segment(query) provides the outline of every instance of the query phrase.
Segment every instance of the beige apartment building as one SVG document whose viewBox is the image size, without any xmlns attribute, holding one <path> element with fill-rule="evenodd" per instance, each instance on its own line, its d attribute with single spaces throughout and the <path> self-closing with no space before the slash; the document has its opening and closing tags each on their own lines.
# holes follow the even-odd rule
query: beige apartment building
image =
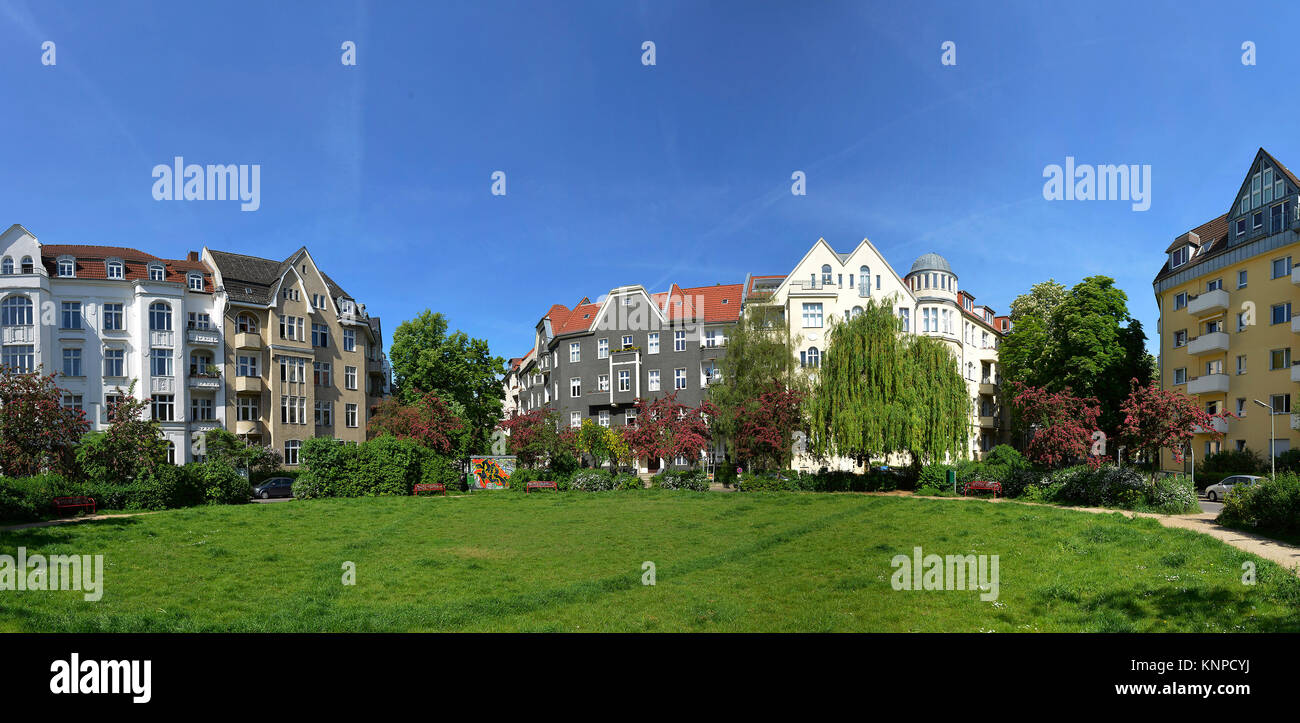
<svg viewBox="0 0 1300 723">
<path fill-rule="evenodd" d="M 227 428 L 250 443 L 268 445 L 281 453 L 286 467 L 299 465 L 302 442 L 313 437 L 330 437 L 343 442 L 362 443 L 373 409 L 389 391 L 390 370 L 384 354 L 380 322 L 318 267 L 305 246 L 282 261 L 204 249 L 203 259 L 213 271 L 216 288 L 225 290 L 226 303 L 222 322 L 226 373 L 224 379 Z"/>
</svg>

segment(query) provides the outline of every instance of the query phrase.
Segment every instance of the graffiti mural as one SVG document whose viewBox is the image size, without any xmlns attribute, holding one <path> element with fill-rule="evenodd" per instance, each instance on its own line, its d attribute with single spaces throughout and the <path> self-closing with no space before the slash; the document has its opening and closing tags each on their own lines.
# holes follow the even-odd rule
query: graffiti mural
<svg viewBox="0 0 1300 723">
<path fill-rule="evenodd" d="M 516 458 L 512 456 L 476 456 L 470 458 L 470 472 L 468 481 L 472 489 L 488 490 L 497 489 L 504 489 L 509 487 L 509 480 L 515 469 Z"/>
</svg>

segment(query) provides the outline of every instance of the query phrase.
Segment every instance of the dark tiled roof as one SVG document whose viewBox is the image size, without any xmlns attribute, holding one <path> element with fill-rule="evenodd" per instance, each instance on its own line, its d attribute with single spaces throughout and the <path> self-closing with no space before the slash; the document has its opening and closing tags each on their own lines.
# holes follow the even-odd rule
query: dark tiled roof
<svg viewBox="0 0 1300 723">
<path fill-rule="evenodd" d="M 1194 266 L 1227 250 L 1228 228 L 1227 213 L 1190 230 L 1200 238 L 1201 244 L 1197 253 L 1185 264 L 1179 266 L 1177 270 L 1181 271 Z M 1154 280 L 1158 281 L 1174 271 L 1169 267 L 1170 261 L 1168 257 Z M 1177 240 L 1169 248 L 1166 253 L 1171 252 L 1178 246 L 1183 243 Z M 1187 234 L 1182 234 L 1177 238 L 1182 239 Z"/>
</svg>

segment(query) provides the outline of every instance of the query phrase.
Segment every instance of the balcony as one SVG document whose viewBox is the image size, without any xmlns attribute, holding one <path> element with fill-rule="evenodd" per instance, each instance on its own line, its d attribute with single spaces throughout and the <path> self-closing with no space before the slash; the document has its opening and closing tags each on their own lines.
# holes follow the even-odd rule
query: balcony
<svg viewBox="0 0 1300 723">
<path fill-rule="evenodd" d="M 262 346 L 262 340 L 259 333 L 246 332 L 235 334 L 235 347 L 239 349 L 260 349 Z"/>
<path fill-rule="evenodd" d="M 983 377 L 980 382 L 979 387 L 979 394 L 986 395 L 997 395 L 999 388 L 999 378 L 989 377 Z"/>
<path fill-rule="evenodd" d="M 150 379 L 150 394 L 174 394 L 176 390 L 175 378 L 170 376 L 152 376 Z"/>
<path fill-rule="evenodd" d="M 221 380 L 219 374 L 212 376 L 197 374 L 189 377 L 188 384 L 189 389 L 214 391 L 220 389 L 221 385 Z"/>
<path fill-rule="evenodd" d="M 1290 378 L 1292 382 L 1300 382 L 1300 364 L 1293 364 L 1290 369 Z"/>
<path fill-rule="evenodd" d="M 258 420 L 239 420 L 235 422 L 234 433 L 238 435 L 251 435 L 264 434 L 263 424 Z"/>
<path fill-rule="evenodd" d="M 159 348 L 174 348 L 175 344 L 175 335 L 173 331 L 169 330 L 150 330 L 150 343 L 152 347 Z"/>
<path fill-rule="evenodd" d="M 205 432 L 220 428 L 223 426 L 219 420 L 195 420 L 190 422 L 190 430 L 194 432 Z"/>
<path fill-rule="evenodd" d="M 2 344 L 34 344 L 37 335 L 35 326 L 31 325 L 23 326 L 3 326 L 2 339 Z"/>
<path fill-rule="evenodd" d="M 1220 374 L 1208 374 L 1190 379 L 1187 383 L 1187 394 L 1227 393 L 1229 386 L 1229 378 L 1227 374 L 1218 373 Z"/>
<path fill-rule="evenodd" d="M 1187 346 L 1188 353 L 1194 355 L 1201 355 L 1226 352 L 1230 343 L 1227 332 L 1212 332 L 1201 335 L 1190 340 Z"/>
<path fill-rule="evenodd" d="M 997 417 L 992 415 L 981 415 L 979 418 L 979 427 L 987 429 L 993 429 L 998 428 Z"/>
<path fill-rule="evenodd" d="M 216 346 L 221 343 L 221 336 L 218 330 L 210 328 L 206 329 L 196 328 L 189 328 L 187 331 L 187 339 L 189 343 L 199 345 Z"/>
<path fill-rule="evenodd" d="M 1290 416 L 1290 428 L 1293 430 L 1300 430 L 1300 413 L 1291 413 Z"/>
<path fill-rule="evenodd" d="M 1190 300 L 1187 306 L 1188 313 L 1200 317 L 1226 312 L 1229 304 L 1229 295 L 1227 291 L 1220 289 L 1212 291 L 1207 291 Z"/>
<path fill-rule="evenodd" d="M 1202 434 L 1217 433 L 1222 434 L 1227 432 L 1228 426 L 1228 421 L 1224 418 L 1215 418 L 1211 420 L 1211 424 L 1209 428 L 1203 427 L 1199 425 L 1193 425 L 1192 430 L 1194 434 Z"/>
<path fill-rule="evenodd" d="M 1292 283 L 1300 285 L 1300 264 L 1292 267 L 1291 276 Z"/>
<path fill-rule="evenodd" d="M 234 383 L 234 389 L 236 393 L 261 393 L 263 389 L 262 381 L 260 377 L 243 376 L 236 376 Z"/>
</svg>

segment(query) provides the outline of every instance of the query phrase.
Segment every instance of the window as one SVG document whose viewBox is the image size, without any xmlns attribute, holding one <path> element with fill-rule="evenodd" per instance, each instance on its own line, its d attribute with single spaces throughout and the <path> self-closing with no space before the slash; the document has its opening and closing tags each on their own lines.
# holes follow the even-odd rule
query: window
<svg viewBox="0 0 1300 723">
<path fill-rule="evenodd" d="M 259 397 L 241 396 L 237 398 L 237 421 L 256 421 L 260 419 L 259 406 Z"/>
<path fill-rule="evenodd" d="M 175 417 L 174 402 L 174 395 L 165 394 L 151 396 L 151 411 L 153 420 L 158 421 L 174 421 Z"/>
<path fill-rule="evenodd" d="M 1271 307 L 1271 323 L 1276 324 L 1289 323 L 1291 316 L 1291 306 L 1289 302 L 1280 304 L 1276 304 Z"/>
<path fill-rule="evenodd" d="M 1241 236 L 1245 234 L 1246 230 L 1246 220 L 1243 218 L 1241 218 L 1236 221 L 1236 235 Z"/>
<path fill-rule="evenodd" d="M 1174 332 L 1173 343 L 1175 348 L 1179 348 L 1187 344 L 1187 330 L 1179 330 Z"/>
<path fill-rule="evenodd" d="M 1270 403 L 1273 414 L 1289 414 L 1291 410 L 1290 398 L 1289 394 L 1270 395 Z"/>
<path fill-rule="evenodd" d="M 659 354 L 659 332 L 648 333 L 647 340 L 647 354 Z"/>
<path fill-rule="evenodd" d="M 1248 275 L 1246 270 L 1239 270 L 1237 277 L 1237 288 L 1245 288 L 1247 285 L 1247 281 Z"/>
<path fill-rule="evenodd" d="M 581 420 L 580 413 L 576 411 L 570 413 L 570 426 L 573 428 L 577 428 L 581 426 Z"/>
<path fill-rule="evenodd" d="M 581 396 L 581 379 L 577 377 L 570 379 L 570 386 L 571 398 L 576 398 Z"/>
<path fill-rule="evenodd" d="M 357 428 L 359 423 L 358 416 L 358 405 L 354 403 L 347 403 L 345 406 L 345 423 L 348 428 Z"/>
<path fill-rule="evenodd" d="M 84 411 L 83 395 L 64 394 L 61 398 L 60 405 L 62 408 L 80 411 Z"/>
<path fill-rule="evenodd" d="M 674 390 L 682 390 L 687 388 L 686 369 L 684 368 L 676 368 L 674 371 Z"/>
<path fill-rule="evenodd" d="M 808 368 L 819 368 L 820 364 L 820 350 L 816 347 L 811 347 L 805 352 L 800 353 L 801 366 Z"/>
<path fill-rule="evenodd" d="M 608 358 L 609 354 L 609 344 L 607 338 L 598 339 L 598 344 L 597 359 L 603 359 Z"/>
<path fill-rule="evenodd" d="M 171 307 L 167 304 L 163 302 L 155 302 L 149 306 L 149 327 L 151 331 L 172 331 L 172 320 Z"/>
<path fill-rule="evenodd" d="M 352 352 L 356 350 L 356 332 L 352 329 L 345 329 L 343 332 L 343 350 L 347 352 Z"/>
<path fill-rule="evenodd" d="M 1186 263 L 1189 257 L 1189 247 L 1187 246 L 1180 247 L 1170 254 L 1171 259 L 1170 264 L 1171 269 L 1176 268 Z"/>
<path fill-rule="evenodd" d="M 281 395 L 281 424 L 291 424 L 306 425 L 305 409 L 306 398 L 302 396 L 290 395 Z"/>
<path fill-rule="evenodd" d="M 858 290 L 859 296 L 863 297 L 870 296 L 871 292 L 871 280 L 869 267 L 864 265 L 860 267 L 859 271 L 858 286 Z"/>
<path fill-rule="evenodd" d="M 804 303 L 802 306 L 802 320 L 804 328 L 821 328 L 823 325 L 822 303 Z"/>
<path fill-rule="evenodd" d="M 299 440 L 286 440 L 284 444 L 284 462 L 288 465 L 299 465 L 299 454 L 303 443 Z"/>
<path fill-rule="evenodd" d="M 660 370 L 648 370 L 647 389 L 649 391 L 659 391 L 661 387 L 660 382 Z"/>
<path fill-rule="evenodd" d="M 1187 292 L 1180 292 L 1174 296 L 1174 309 L 1177 310 L 1184 308 L 1187 304 Z"/>
<path fill-rule="evenodd" d="M 604 392 L 609 391 L 609 378 L 608 374 L 600 374 L 598 377 L 598 384 L 597 391 Z"/>
<path fill-rule="evenodd" d="M 163 266 L 159 264 L 152 264 L 148 266 L 148 277 L 150 281 L 165 281 L 165 271 Z"/>
<path fill-rule="evenodd" d="M 210 314 L 197 312 L 189 312 L 187 316 L 187 328 L 201 330 L 209 330 L 213 328 Z"/>
<path fill-rule="evenodd" d="M 312 304 L 314 308 L 322 310 L 327 309 L 327 296 L 320 294 L 312 294 Z"/>
<path fill-rule="evenodd" d="M 345 366 L 345 388 L 349 390 L 357 390 L 357 367 L 353 366 Z"/>
<path fill-rule="evenodd" d="M 1262 211 L 1257 211 L 1252 214 L 1252 230 L 1259 229 L 1263 227 L 1263 215 Z"/>
<path fill-rule="evenodd" d="M 832 285 L 832 270 L 830 265 L 826 264 L 821 267 L 821 281 L 822 285 Z"/>
<path fill-rule="evenodd" d="M 575 363 L 580 362 L 581 355 L 580 346 L 580 342 L 571 342 L 569 348 L 569 357 L 570 363 Z"/>
<path fill-rule="evenodd" d="M 204 397 L 198 398 L 191 398 L 190 421 L 211 421 L 215 419 L 214 412 L 213 399 Z"/>
<path fill-rule="evenodd" d="M 1210 334 L 1224 331 L 1223 330 L 1223 326 L 1224 322 L 1221 320 L 1216 320 L 1214 321 L 1206 322 L 1204 326 L 1204 334 Z"/>
<path fill-rule="evenodd" d="M 66 302 L 61 302 L 61 321 L 60 328 L 67 330 L 78 330 L 82 329 L 81 314 L 81 302 Z"/>
<path fill-rule="evenodd" d="M 6 345 L 0 351 L 0 365 L 22 372 L 30 372 L 34 370 L 34 345 Z"/>
<path fill-rule="evenodd" d="M 155 348 L 151 349 L 150 362 L 151 375 L 161 377 L 169 377 L 173 376 L 173 359 L 171 349 Z"/>
<path fill-rule="evenodd" d="M 1244 416 L 1247 412 L 1246 404 L 1247 400 L 1244 398 L 1236 398 L 1236 406 L 1235 413 L 1239 416 Z"/>
<path fill-rule="evenodd" d="M 106 263 L 106 277 L 111 280 L 124 280 L 124 266 L 122 262 L 118 261 L 110 261 Z"/>
<path fill-rule="evenodd" d="M 33 305 L 30 299 L 25 296 L 14 295 L 5 298 L 0 304 L 0 326 L 8 327 L 13 326 L 33 326 Z"/>
<path fill-rule="evenodd" d="M 332 408 L 334 403 L 325 401 L 317 401 L 314 405 L 314 422 L 316 426 L 333 426 Z"/>
<path fill-rule="evenodd" d="M 298 289 L 292 287 L 283 289 L 281 295 L 283 300 L 290 301 L 300 301 L 300 293 Z"/>
<path fill-rule="evenodd" d="M 902 331 L 906 333 L 910 333 L 910 309 L 905 308 L 901 308 L 898 313 L 900 318 Z"/>
<path fill-rule="evenodd" d="M 121 331 L 124 327 L 124 311 L 123 304 L 117 303 L 110 303 L 102 305 L 103 331 Z"/>
<path fill-rule="evenodd" d="M 1238 355 L 1236 358 L 1236 374 L 1239 375 L 1245 374 L 1247 369 L 1246 363 L 1247 355 Z"/>
<path fill-rule="evenodd" d="M 709 348 L 714 348 L 719 346 L 718 340 L 720 335 L 718 331 L 714 329 L 709 329 L 704 332 L 704 345 Z"/>
<path fill-rule="evenodd" d="M 259 325 L 256 317 L 250 314 L 244 313 L 237 316 L 236 321 L 236 329 L 237 333 L 257 333 L 259 329 Z"/>
<path fill-rule="evenodd" d="M 303 318 L 294 316 L 281 316 L 279 322 L 279 334 L 281 339 L 300 341 L 305 341 L 305 327 Z"/>
<path fill-rule="evenodd" d="M 57 275 L 60 277 L 70 278 L 75 277 L 76 264 L 75 259 L 67 258 L 62 258 L 57 261 Z"/>
<path fill-rule="evenodd" d="M 1244 312 L 1237 313 L 1237 318 L 1236 331 L 1240 333 L 1245 331 L 1247 329 L 1246 316 Z"/>
<path fill-rule="evenodd" d="M 79 348 L 68 348 L 63 350 L 62 355 L 62 372 L 64 376 L 75 377 L 83 376 L 82 371 L 82 350 Z"/>
<path fill-rule="evenodd" d="M 1291 351 L 1289 347 L 1284 349 L 1276 349 L 1270 351 L 1270 370 L 1289 369 L 1291 365 Z"/>
<path fill-rule="evenodd" d="M 327 325 L 312 323 L 312 345 L 315 347 L 328 347 L 328 336 L 329 334 Z"/>
<path fill-rule="evenodd" d="M 109 348 L 104 350 L 104 369 L 103 373 L 105 377 L 124 377 L 124 350 L 116 348 Z"/>
<path fill-rule="evenodd" d="M 187 278 L 188 282 L 188 288 L 193 291 L 204 291 L 204 280 L 202 274 L 193 273 L 195 274 L 189 274 Z"/>
<path fill-rule="evenodd" d="M 637 413 L 635 409 L 627 409 L 625 416 L 625 425 L 635 427 L 637 418 Z"/>
<path fill-rule="evenodd" d="M 620 370 L 618 373 L 618 392 L 627 392 L 631 390 L 630 377 L 630 372 L 626 370 Z"/>
<path fill-rule="evenodd" d="M 34 273 L 34 265 L 32 257 L 26 255 L 21 262 L 21 274 L 30 274 Z"/>
<path fill-rule="evenodd" d="M 329 362 L 313 362 L 313 382 L 315 386 L 331 386 L 331 370 L 332 364 Z"/>
<path fill-rule="evenodd" d="M 237 375 L 241 377 L 259 377 L 259 356 L 245 355 L 241 355 L 237 357 Z"/>
<path fill-rule="evenodd" d="M 1207 292 L 1218 290 L 1222 290 L 1223 283 L 1221 278 L 1207 282 Z"/>
<path fill-rule="evenodd" d="M 103 410 L 103 419 L 104 423 L 112 423 L 116 405 L 120 404 L 124 400 L 122 395 L 110 393 L 105 395 L 105 400 Z"/>
<path fill-rule="evenodd" d="M 1283 258 L 1272 260 L 1272 278 L 1275 279 L 1290 275 L 1291 271 L 1291 257 L 1289 256 Z"/>
<path fill-rule="evenodd" d="M 1186 384 L 1186 368 L 1178 368 L 1174 370 L 1174 385 Z"/>
<path fill-rule="evenodd" d="M 12 258 L 4 256 L 3 261 L 0 261 L 0 274 L 5 275 L 10 275 L 14 274 L 15 265 Z"/>
<path fill-rule="evenodd" d="M 302 358 L 293 357 L 279 356 L 280 380 L 285 383 L 304 383 L 306 380 L 306 360 Z"/>
<path fill-rule="evenodd" d="M 600 410 L 598 414 L 598 422 L 600 426 L 605 427 L 610 427 L 610 414 L 608 410 Z"/>
<path fill-rule="evenodd" d="M 681 352 L 686 350 L 686 331 L 674 331 L 674 352 Z"/>
<path fill-rule="evenodd" d="M 623 335 L 621 341 L 621 349 L 627 349 L 633 347 L 633 339 L 632 335 Z"/>
</svg>

